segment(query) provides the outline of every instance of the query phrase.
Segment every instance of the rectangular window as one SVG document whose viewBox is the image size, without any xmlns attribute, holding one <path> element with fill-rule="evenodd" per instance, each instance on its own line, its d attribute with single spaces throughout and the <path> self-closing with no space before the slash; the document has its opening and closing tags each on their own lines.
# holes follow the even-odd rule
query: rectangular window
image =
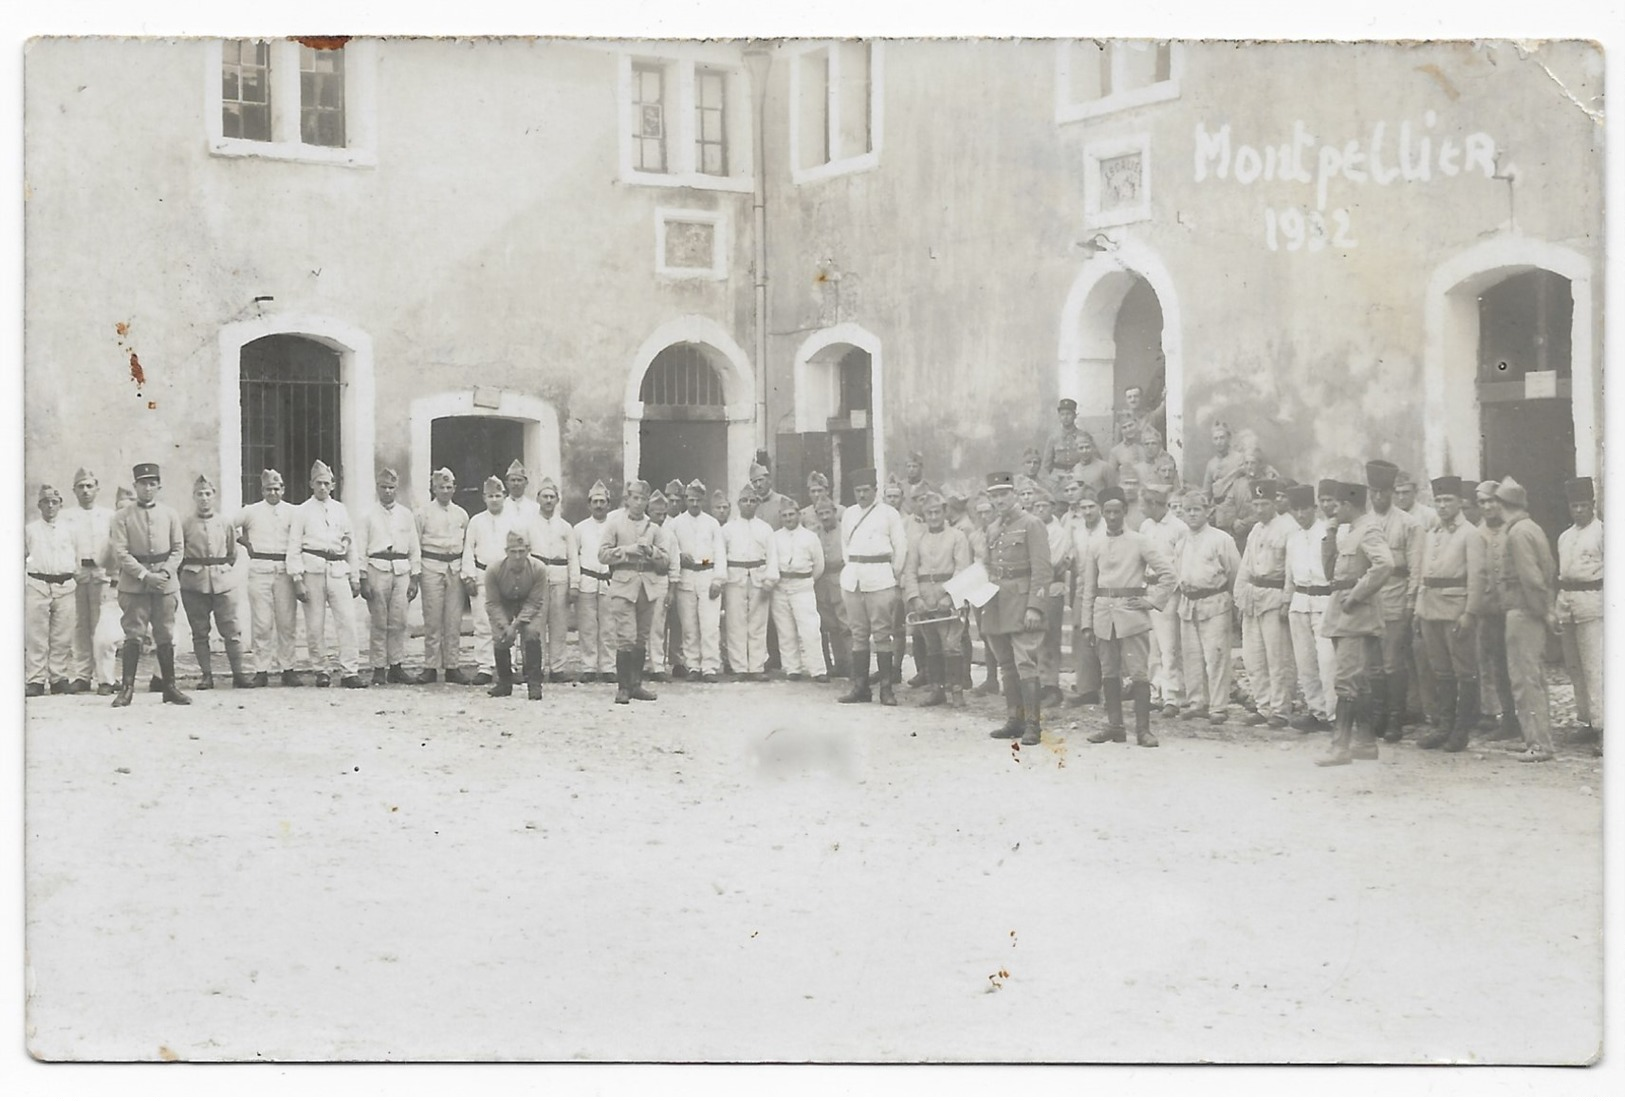
<svg viewBox="0 0 1625 1101">
<path fill-rule="evenodd" d="M 633 69 L 632 126 L 633 154 L 633 167 L 638 171 L 662 173 L 667 172 L 665 113 L 665 72 L 659 65 L 636 64 Z"/>
<path fill-rule="evenodd" d="M 257 141 L 272 140 L 270 85 L 270 46 L 266 41 L 228 40 L 223 45 L 222 136 Z"/>
<path fill-rule="evenodd" d="M 1176 43 L 1141 40 L 1084 40 L 1058 42 L 1057 101 L 1057 121 L 1065 122 L 1178 98 L 1180 85 L 1180 54 Z"/>
<path fill-rule="evenodd" d="M 808 44 L 793 55 L 790 72 L 790 124 L 792 151 L 792 179 L 799 184 L 878 167 L 882 140 L 883 90 L 883 46 L 865 40 Z"/>
<path fill-rule="evenodd" d="M 344 54 L 342 49 L 318 49 L 308 46 L 300 46 L 301 99 L 300 104 L 300 138 L 305 144 L 341 148 L 345 145 Z"/>
<path fill-rule="evenodd" d="M 799 103 L 794 106 L 799 112 L 799 140 L 798 161 L 801 168 L 812 168 L 829 162 L 831 155 L 829 139 L 829 94 L 830 56 L 826 49 L 806 53 L 797 59 L 799 82 Z"/>
<path fill-rule="evenodd" d="M 728 176 L 726 97 L 726 74 L 715 70 L 697 69 L 694 76 L 695 93 L 696 158 L 698 171 L 707 175 Z"/>
<path fill-rule="evenodd" d="M 839 86 L 838 90 L 840 130 L 836 144 L 842 158 L 864 154 L 871 150 L 871 55 L 869 42 L 841 42 L 835 48 L 839 55 Z"/>
</svg>

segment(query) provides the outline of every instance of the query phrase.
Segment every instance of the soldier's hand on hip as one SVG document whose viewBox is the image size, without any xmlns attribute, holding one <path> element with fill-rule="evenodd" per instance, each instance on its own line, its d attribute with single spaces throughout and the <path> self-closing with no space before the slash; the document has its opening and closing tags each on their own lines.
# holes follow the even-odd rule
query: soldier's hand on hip
<svg viewBox="0 0 1625 1101">
<path fill-rule="evenodd" d="M 1136 596 L 1125 599 L 1124 607 L 1130 610 L 1148 611 L 1152 607 L 1145 598 Z"/>
<path fill-rule="evenodd" d="M 1029 608 L 1024 612 L 1023 625 L 1024 630 L 1029 631 L 1035 631 L 1043 629 L 1043 618 L 1042 613 L 1035 609 Z"/>
</svg>

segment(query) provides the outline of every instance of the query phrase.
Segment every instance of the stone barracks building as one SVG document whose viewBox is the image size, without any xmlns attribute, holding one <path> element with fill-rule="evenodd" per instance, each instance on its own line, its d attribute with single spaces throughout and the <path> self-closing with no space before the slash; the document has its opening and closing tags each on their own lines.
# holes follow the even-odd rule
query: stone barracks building
<svg viewBox="0 0 1625 1101">
<path fill-rule="evenodd" d="M 330 461 L 352 506 L 370 500 L 375 468 L 398 468 L 406 501 L 425 500 L 430 469 L 450 465 L 474 509 L 479 478 L 516 458 L 559 479 L 572 520 L 595 478 L 696 476 L 737 489 L 758 447 L 775 454 L 779 484 L 796 492 L 808 468 L 899 470 L 909 449 L 925 451 L 929 477 L 969 482 L 1043 440 L 1065 395 L 1103 439 L 1124 385 L 1164 394 L 1170 448 L 1186 471 L 1201 470 L 1214 417 L 1254 434 L 1275 466 L 1300 478 L 1355 473 L 1366 457 L 1385 455 L 1422 476 L 1516 474 L 1557 520 L 1562 478 L 1600 471 L 1602 446 L 1602 54 L 1588 44 L 1272 45 L 1073 41 L 798 41 L 768 44 L 402 39 L 44 40 L 26 59 L 26 478 L 65 484 L 80 464 L 120 482 L 136 460 L 163 463 L 177 504 L 198 472 L 218 480 L 227 507 L 255 496 L 262 466 L 282 468 L 297 502 L 313 458 Z"/>
</svg>

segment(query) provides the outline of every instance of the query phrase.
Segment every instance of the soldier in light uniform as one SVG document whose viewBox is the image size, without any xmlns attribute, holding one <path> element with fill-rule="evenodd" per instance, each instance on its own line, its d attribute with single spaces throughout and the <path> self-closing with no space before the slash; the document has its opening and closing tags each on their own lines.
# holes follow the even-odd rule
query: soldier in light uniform
<svg viewBox="0 0 1625 1101">
<path fill-rule="evenodd" d="M 927 493 L 921 500 L 925 528 L 909 544 L 905 559 L 902 590 L 909 611 L 920 617 L 953 614 L 952 602 L 943 585 L 972 564 L 970 541 L 962 530 L 947 525 L 945 503 L 937 493 Z M 951 693 L 952 707 L 964 707 L 960 657 L 963 644 L 963 623 L 956 614 L 952 620 L 923 627 L 926 666 L 931 690 L 920 706 L 939 706 L 949 701 L 944 689 Z"/>
<path fill-rule="evenodd" d="M 675 554 L 669 533 L 657 525 L 645 514 L 650 487 L 639 479 L 626 483 L 624 509 L 608 518 L 600 538 L 599 561 L 612 570 L 610 589 L 617 646 L 618 692 L 614 701 L 618 704 L 654 700 L 657 696 L 642 687 L 642 673 L 654 609 L 669 587 L 670 565 Z"/>
<path fill-rule="evenodd" d="M 347 509 L 331 495 L 336 480 L 330 467 L 318 458 L 309 476 L 312 495 L 296 508 L 290 527 L 286 567 L 298 600 L 305 605 L 308 653 L 316 673 L 316 687 L 328 687 L 331 682 L 328 670 L 334 663 L 340 668 L 344 688 L 365 688 L 360 676 L 354 601 L 361 591 L 359 550 Z M 337 645 L 337 656 L 326 649 L 327 616 L 333 616 Z"/>
<path fill-rule="evenodd" d="M 190 704 L 190 698 L 177 687 L 174 672 L 173 631 L 180 590 L 178 572 L 184 553 L 184 536 L 181 518 L 175 510 L 156 500 L 162 484 L 158 465 L 144 462 L 133 467 L 136 502 L 115 514 L 109 530 L 111 553 L 119 572 L 119 598 L 125 639 L 122 655 L 122 680 L 112 706 L 130 706 L 143 642 L 150 626 L 160 669 L 160 688 L 165 703 Z"/>
<path fill-rule="evenodd" d="M 1159 745 L 1150 727 L 1151 696 L 1148 672 L 1152 624 L 1149 612 L 1173 603 L 1176 581 L 1172 566 L 1148 536 L 1124 528 L 1125 511 L 1122 488 L 1108 489 L 1100 503 L 1106 533 L 1090 547 L 1084 559 L 1078 613 L 1083 632 L 1095 639 L 1102 663 L 1102 683 L 1108 719 L 1107 728 L 1088 737 L 1089 742 L 1126 741 L 1122 691 L 1125 674 L 1129 679 L 1136 723 L 1136 743 L 1145 748 Z"/>
<path fill-rule="evenodd" d="M 1500 574 L 1505 560 L 1503 549 L 1505 528 L 1501 510 L 1494 497 L 1499 483 L 1486 479 L 1475 488 L 1475 502 L 1481 517 L 1477 529 L 1485 544 L 1486 591 L 1479 623 L 1479 655 L 1481 710 L 1483 716 L 1499 716 L 1498 722 L 1486 718 L 1481 724 L 1491 726 L 1485 740 L 1524 740 L 1512 692 L 1506 648 L 1506 616 L 1501 600 Z"/>
<path fill-rule="evenodd" d="M 1565 661 L 1574 688 L 1578 719 L 1586 736 L 1600 745 L 1604 718 L 1603 631 L 1603 524 L 1595 516 L 1595 491 L 1592 478 L 1582 477 L 1567 481 L 1565 489 L 1573 525 L 1559 535 L 1556 610 Z"/>
<path fill-rule="evenodd" d="M 1076 589 L 1081 577 L 1078 566 L 1084 561 L 1092 542 L 1104 536 L 1105 530 L 1096 494 L 1085 486 L 1074 511 L 1068 519 L 1071 536 L 1071 552 L 1064 564 L 1070 569 L 1074 611 L 1077 607 Z M 1077 706 L 1099 704 L 1102 679 L 1099 655 L 1093 635 L 1084 632 L 1085 621 L 1075 620 L 1073 642 L 1075 673 L 1074 696 L 1069 702 Z"/>
<path fill-rule="evenodd" d="M 421 550 L 414 512 L 397 501 L 398 474 L 387 466 L 378 473 L 376 481 L 378 504 L 367 513 L 361 532 L 365 566 L 360 576 L 362 596 L 366 599 L 370 615 L 369 648 L 373 686 L 410 682 L 403 668 L 407 631 L 408 603 L 416 598 L 421 582 Z"/>
<path fill-rule="evenodd" d="M 1287 728 L 1292 692 L 1290 661 L 1291 639 L 1285 585 L 1285 550 L 1289 525 L 1298 527 L 1289 514 L 1276 513 L 1276 482 L 1262 479 L 1253 484 L 1256 522 L 1248 533 L 1234 593 L 1237 612 L 1241 616 L 1244 660 L 1249 689 L 1258 711 L 1247 719 L 1248 725 L 1268 724 L 1272 728 Z"/>
<path fill-rule="evenodd" d="M 1286 490 L 1295 529 L 1288 534 L 1285 551 L 1285 594 L 1297 679 L 1306 703 L 1306 712 L 1290 721 L 1293 728 L 1302 732 L 1333 730 L 1335 669 L 1335 647 L 1319 630 L 1332 592 L 1325 551 L 1329 533 L 1333 543 L 1331 560 L 1335 565 L 1335 537 L 1337 497 L 1335 480 L 1322 480 L 1318 487 L 1319 511 L 1317 515 L 1317 486 L 1293 485 Z"/>
<path fill-rule="evenodd" d="M 778 582 L 772 589 L 770 598 L 771 612 L 781 644 L 781 656 L 788 680 L 799 680 L 806 676 L 819 683 L 828 683 L 829 677 L 821 646 L 815 587 L 825 568 L 821 541 L 815 533 L 803 527 L 798 503 L 790 499 L 780 513 L 781 527 L 773 533 L 774 555 L 779 569 Z"/>
<path fill-rule="evenodd" d="M 1406 683 L 1408 656 L 1411 645 L 1411 622 L 1420 581 L 1413 567 L 1420 563 L 1422 528 L 1416 519 L 1393 505 L 1394 487 L 1399 471 L 1394 463 L 1375 459 L 1366 464 L 1371 513 L 1383 530 L 1394 564 L 1380 595 L 1383 618 L 1383 662 L 1380 670 L 1370 670 L 1374 708 L 1373 723 L 1377 736 L 1394 743 L 1402 737 L 1405 704 L 1408 688 Z"/>
<path fill-rule="evenodd" d="M 758 500 L 755 486 L 747 486 L 738 498 L 739 513 L 721 527 L 727 554 L 727 573 L 722 595 L 726 646 L 730 668 L 738 679 L 752 681 L 764 680 L 767 658 L 767 627 L 771 612 L 771 591 L 778 579 L 778 567 L 772 527 L 756 514 Z"/>
<path fill-rule="evenodd" d="M 1402 468 L 1396 475 L 1393 500 L 1394 506 L 1416 519 L 1425 534 L 1439 523 L 1440 515 L 1437 509 L 1419 501 L 1417 495 L 1419 487 L 1415 476 Z"/>
<path fill-rule="evenodd" d="M 674 598 L 681 628 L 681 659 L 689 680 L 716 684 L 721 670 L 721 600 L 726 571 L 727 551 L 720 523 L 703 509 L 708 488 L 696 478 L 683 491 L 687 510 L 672 517 L 666 525 L 674 545 L 678 568 L 674 578 Z"/>
<path fill-rule="evenodd" d="M 433 684 L 443 674 L 447 684 L 468 684 L 461 670 L 461 627 L 465 597 L 459 574 L 466 544 L 469 515 L 452 500 L 457 487 L 453 471 L 443 468 L 431 474 L 431 502 L 416 513 L 422 571 L 421 589 L 424 630 L 425 665 L 416 683 Z"/>
<path fill-rule="evenodd" d="M 216 486 L 202 474 L 193 483 L 194 514 L 183 520 L 184 553 L 179 572 L 180 598 L 191 629 L 194 652 L 202 672 L 195 688 L 206 691 L 214 688 L 209 640 L 211 614 L 222 638 L 232 676 L 233 688 L 252 688 L 254 683 L 244 672 L 237 612 L 237 590 L 235 529 L 230 522 L 214 513 Z"/>
<path fill-rule="evenodd" d="M 1232 536 L 1208 522 L 1212 509 L 1205 494 L 1192 490 L 1183 499 L 1184 518 L 1189 530 L 1183 540 L 1174 566 L 1179 587 L 1178 614 L 1181 626 L 1180 648 L 1188 705 L 1181 718 L 1194 719 L 1205 715 L 1214 726 L 1227 722 L 1231 685 L 1233 610 L 1233 592 L 1242 561 Z"/>
<path fill-rule="evenodd" d="M 537 488 L 537 514 L 530 519 L 526 528 L 532 556 L 545 567 L 548 585 L 545 614 L 539 626 L 544 667 L 548 681 L 556 683 L 566 680 L 567 640 L 569 608 L 573 601 L 574 583 L 579 574 L 579 561 L 574 529 L 558 512 L 559 498 L 558 486 L 551 477 L 543 476 Z"/>
<path fill-rule="evenodd" d="M 25 635 L 26 697 L 44 696 L 48 683 L 53 694 L 65 694 L 71 691 L 70 676 L 73 670 L 78 562 L 75 534 L 70 525 L 59 518 L 64 498 L 53 486 L 41 485 L 37 500 L 41 517 L 25 525 Z M 84 584 L 96 584 L 95 578 Z"/>
<path fill-rule="evenodd" d="M 1383 533 L 1383 522 L 1367 510 L 1367 486 L 1339 482 L 1335 488 L 1338 510 L 1331 598 L 1322 619 L 1321 633 L 1333 641 L 1335 656 L 1335 730 L 1330 754 L 1315 763 L 1322 766 L 1349 765 L 1354 759 L 1378 759 L 1378 738 L 1372 712 L 1382 704 L 1375 700 L 1370 670 L 1381 667 L 1385 608 L 1381 594 L 1393 567 L 1393 557 Z"/>
<path fill-rule="evenodd" d="M 902 665 L 910 649 L 910 634 L 906 625 L 906 610 L 900 597 L 894 604 L 893 636 L 895 644 L 891 681 L 894 686 L 901 682 Z M 895 475 L 890 475 L 882 491 L 882 502 L 897 511 L 902 518 L 906 542 L 912 541 L 920 525 L 917 517 L 904 508 L 902 485 Z M 918 687 L 924 684 L 923 670 L 916 655 L 916 677 L 910 680 L 910 687 Z M 914 640 L 917 656 L 919 639 Z"/>
<path fill-rule="evenodd" d="M 668 663 L 674 678 L 687 679 L 688 670 L 683 660 L 683 643 L 676 595 L 681 575 L 680 562 L 673 560 L 665 605 L 657 613 L 650 644 L 651 680 L 664 681 Z M 662 527 L 670 530 L 674 518 L 684 513 L 686 506 L 686 487 L 680 479 L 674 478 L 666 484 L 664 492 L 651 494 L 649 513 Z"/>
<path fill-rule="evenodd" d="M 1054 501 L 1047 490 L 1041 490 L 1034 499 L 1033 515 L 1044 525 L 1048 543 L 1053 579 L 1048 587 L 1044 611 L 1045 620 L 1044 635 L 1039 654 L 1041 704 L 1043 708 L 1057 708 L 1065 701 L 1060 686 L 1061 648 L 1070 578 L 1081 577 L 1081 564 L 1072 558 L 1072 534 L 1070 526 L 1054 515 Z"/>
<path fill-rule="evenodd" d="M 242 508 L 236 521 L 239 542 L 248 554 L 248 577 L 255 687 L 268 687 L 271 674 L 277 674 L 282 687 L 300 687 L 302 682 L 296 670 L 297 602 L 291 578 L 287 572 L 288 542 L 296 507 L 284 500 L 285 480 L 277 470 L 265 469 L 260 476 L 262 499 Z"/>
<path fill-rule="evenodd" d="M 496 681 L 487 691 L 491 697 L 506 697 L 512 694 L 513 682 L 512 649 L 514 642 L 522 640 L 522 670 L 529 700 L 543 699 L 541 630 L 546 611 L 549 585 L 546 566 L 533 558 L 527 528 L 515 528 L 504 535 L 504 556 L 485 570 L 482 592 L 487 619 L 491 625 Z"/>
<path fill-rule="evenodd" d="M 1215 421 L 1211 428 L 1211 440 L 1214 453 L 1204 468 L 1201 490 L 1210 502 L 1217 504 L 1229 498 L 1234 481 L 1242 473 L 1243 455 L 1231 449 L 1232 433 L 1230 425 L 1223 421 Z M 1227 524 L 1215 522 L 1215 526 L 1228 530 Z"/>
<path fill-rule="evenodd" d="M 1428 657 L 1425 664 L 1436 679 L 1433 695 L 1438 702 L 1436 730 L 1418 741 L 1420 749 L 1466 750 L 1476 715 L 1479 694 L 1477 659 L 1478 612 L 1482 609 L 1486 574 L 1483 541 L 1461 514 L 1462 486 L 1460 477 L 1448 476 L 1432 480 L 1432 491 L 1439 508 L 1438 523 L 1424 535 L 1419 566 L 1422 573 L 1415 613 Z"/>
<path fill-rule="evenodd" d="M 1501 549 L 1502 559 L 1497 579 L 1506 620 L 1506 652 L 1513 697 L 1526 748 L 1516 759 L 1523 762 L 1548 762 L 1554 757 L 1544 665 L 1548 630 L 1559 630 L 1555 598 L 1556 566 L 1546 534 L 1527 512 L 1527 491 L 1510 476 L 1500 480 L 1494 496 L 1505 526 Z"/>
<path fill-rule="evenodd" d="M 1179 643 L 1178 595 L 1148 612 L 1152 624 L 1149 676 L 1151 682 L 1154 706 L 1160 706 L 1164 717 L 1176 718 L 1184 704 L 1183 671 Z M 1180 544 L 1190 529 L 1169 502 L 1172 486 L 1155 484 L 1142 488 L 1142 500 L 1148 515 L 1138 529 L 1170 564 L 1176 561 Z"/>
<path fill-rule="evenodd" d="M 96 672 L 93 667 L 93 635 L 110 588 L 108 574 L 104 568 L 109 552 L 109 532 L 114 510 L 95 504 L 100 482 L 91 471 L 81 468 L 75 473 L 73 488 L 77 506 L 64 510 L 61 517 L 74 539 L 76 559 L 75 574 L 75 630 L 73 638 L 70 692 L 89 692 Z M 110 682 L 101 682 L 101 693 L 106 694 L 113 690 Z"/>
<path fill-rule="evenodd" d="M 1042 464 L 1042 454 L 1037 448 L 1029 447 L 1024 448 L 1021 458 L 1021 468 L 1017 478 L 1024 478 L 1036 483 L 1040 476 Z M 1016 483 L 1018 490 L 1020 486 L 1019 479 Z"/>
<path fill-rule="evenodd" d="M 581 652 L 582 670 L 579 678 L 584 682 L 592 683 L 609 676 L 613 638 L 608 590 L 610 572 L 601 562 L 598 556 L 603 528 L 609 512 L 609 492 L 602 480 L 597 480 L 589 490 L 589 516 L 575 526 L 574 532 L 577 549 L 578 576 L 575 582 L 578 640 Z"/>
<path fill-rule="evenodd" d="M 502 480 L 491 475 L 482 485 L 482 493 L 487 509 L 470 517 L 460 570 L 466 594 L 470 603 L 473 622 L 474 646 L 477 671 L 473 681 L 474 685 L 490 685 L 495 671 L 491 624 L 486 612 L 484 585 L 487 570 L 507 553 L 507 535 L 512 531 L 527 532 L 529 522 L 511 502 Z"/>
<path fill-rule="evenodd" d="M 1434 694 L 1436 685 L 1435 670 L 1430 669 L 1428 649 L 1422 640 L 1420 622 L 1413 614 L 1411 639 L 1407 653 L 1406 678 L 1408 685 L 1406 706 L 1410 715 L 1422 714 L 1430 721 L 1437 721 L 1439 704 Z M 1395 507 L 1416 519 L 1421 529 L 1423 543 L 1428 533 L 1440 523 L 1438 510 L 1417 500 L 1418 485 L 1416 477 L 1402 468 L 1396 475 L 1393 501 Z"/>
<path fill-rule="evenodd" d="M 1047 533 L 1038 518 L 1018 508 L 1014 479 L 1007 471 L 987 475 L 987 493 L 997 514 L 986 530 L 989 579 L 998 586 L 998 594 L 986 605 L 983 623 L 990 649 L 1000 666 L 1007 708 L 1006 723 L 989 733 L 998 739 L 1020 739 L 1022 745 L 1037 745 L 1041 737 L 1041 707 L 1038 654 L 1045 630 L 1044 612 L 1053 575 Z"/>
<path fill-rule="evenodd" d="M 820 540 L 825 566 L 824 573 L 815 580 L 815 591 L 822 635 L 834 675 L 838 677 L 851 677 L 851 638 L 846 606 L 841 587 L 841 577 L 845 564 L 838 506 L 832 498 L 826 495 L 817 502 L 815 531 Z"/>
<path fill-rule="evenodd" d="M 507 469 L 504 478 L 508 501 L 506 508 L 512 513 L 516 529 L 523 531 L 539 512 L 538 502 L 526 495 L 529 482 L 527 468 L 516 458 Z"/>
<path fill-rule="evenodd" d="M 871 701 L 870 656 L 872 651 L 879 668 L 878 691 L 882 705 L 896 706 L 892 685 L 897 660 L 894 651 L 895 610 L 900 600 L 898 584 L 906 556 L 907 540 L 903 519 L 896 509 L 876 499 L 877 479 L 873 467 L 855 471 L 852 477 L 857 503 L 847 508 L 841 517 L 842 561 L 841 586 L 852 636 L 852 688 L 838 700 L 846 704 Z"/>
</svg>

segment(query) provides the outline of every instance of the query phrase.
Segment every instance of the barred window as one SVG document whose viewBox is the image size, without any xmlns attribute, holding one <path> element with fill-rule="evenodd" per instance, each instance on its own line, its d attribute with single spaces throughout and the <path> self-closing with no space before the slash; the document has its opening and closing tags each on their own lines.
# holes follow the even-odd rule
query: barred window
<svg viewBox="0 0 1625 1101">
<path fill-rule="evenodd" d="M 662 173 L 667 171 L 665 113 L 665 73 L 660 65 L 639 63 L 633 66 L 632 128 L 633 142 L 633 166 L 640 171 Z"/>
<path fill-rule="evenodd" d="M 317 458 L 327 462 L 342 478 L 340 426 L 340 354 L 321 343 L 299 336 L 275 335 L 246 344 L 240 352 L 240 403 L 241 407 L 242 501 L 251 502 L 260 499 L 260 476 L 263 469 L 275 469 L 283 474 L 287 489 L 286 500 L 298 504 L 309 495 L 307 474 Z"/>
<path fill-rule="evenodd" d="M 223 46 L 222 136 L 257 141 L 272 140 L 270 85 L 270 44 L 264 41 L 228 40 Z"/>
<path fill-rule="evenodd" d="M 696 344 L 680 343 L 666 348 L 655 357 L 645 375 L 640 390 L 640 400 L 647 405 L 667 407 L 720 407 L 726 404 L 721 381 L 704 348 Z"/>
<path fill-rule="evenodd" d="M 301 80 L 300 123 L 301 140 L 306 144 L 342 148 L 345 143 L 344 49 L 318 49 L 308 46 L 300 46 L 300 76 Z"/>
</svg>

